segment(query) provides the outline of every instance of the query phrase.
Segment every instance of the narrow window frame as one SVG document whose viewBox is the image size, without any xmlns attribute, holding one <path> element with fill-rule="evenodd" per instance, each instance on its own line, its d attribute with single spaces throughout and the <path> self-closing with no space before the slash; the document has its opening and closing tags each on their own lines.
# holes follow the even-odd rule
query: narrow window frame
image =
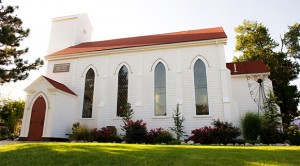
<svg viewBox="0 0 300 166">
<path fill-rule="evenodd" d="M 154 92 L 154 113 L 153 111 L 154 117 L 166 117 L 167 115 L 167 74 L 165 65 L 161 62 L 159 62 L 155 65 L 154 72 Z M 165 93 L 160 93 L 164 98 L 162 99 L 164 106 L 164 112 L 160 113 L 158 112 L 157 107 L 158 106 L 157 99 L 157 92 L 160 92 L 158 91 L 162 91 Z M 164 83 L 162 83 L 164 87 L 158 87 L 157 83 L 158 84 L 157 80 L 156 80 L 158 75 L 162 75 L 161 74 L 165 77 L 160 79 L 163 79 Z M 162 73 L 158 73 L 159 71 L 158 72 L 159 66 L 162 70 L 163 74 Z"/>
<path fill-rule="evenodd" d="M 91 69 L 88 69 L 85 75 L 85 80 L 83 96 L 83 100 L 82 113 L 81 118 L 86 119 L 91 119 L 93 116 L 94 93 L 95 89 L 95 73 L 94 69 L 90 68 Z M 88 86 L 93 87 L 90 89 L 88 89 Z M 92 78 L 87 78 L 90 77 Z M 90 79 L 92 80 L 89 80 Z"/>
<path fill-rule="evenodd" d="M 193 82 L 194 94 L 194 99 L 195 105 L 194 103 L 195 112 L 194 112 L 196 116 L 210 116 L 209 101 L 208 84 L 207 66 L 202 59 L 197 59 L 194 64 L 193 67 Z M 206 104 L 201 104 L 201 105 L 197 103 L 197 95 L 198 97 L 202 95 L 203 95 L 204 92 L 204 97 L 201 97 L 204 99 L 204 103 Z M 202 73 L 203 75 L 204 73 L 204 81 L 200 78 Z M 196 78 L 196 72 L 200 75 L 199 78 Z M 197 71 L 195 67 L 199 67 L 199 69 Z M 201 93 L 199 92 L 202 91 Z M 205 101 L 206 99 L 206 103 Z M 201 71 L 202 70 L 204 71 Z M 197 81 L 199 82 L 196 82 Z"/>
<path fill-rule="evenodd" d="M 122 65 L 122 67 L 120 67 L 118 74 L 117 91 L 117 106 L 116 117 L 121 117 L 125 116 L 125 109 L 127 103 L 128 103 L 129 81 L 129 71 L 127 66 L 126 65 Z M 127 84 L 120 86 L 121 80 L 122 79 L 120 74 L 124 71 L 126 74 L 125 78 L 126 76 L 127 81 L 124 82 Z M 125 101 L 121 101 L 121 98 L 125 98 Z M 119 96 L 123 94 L 122 93 L 126 95 L 127 96 Z"/>
</svg>

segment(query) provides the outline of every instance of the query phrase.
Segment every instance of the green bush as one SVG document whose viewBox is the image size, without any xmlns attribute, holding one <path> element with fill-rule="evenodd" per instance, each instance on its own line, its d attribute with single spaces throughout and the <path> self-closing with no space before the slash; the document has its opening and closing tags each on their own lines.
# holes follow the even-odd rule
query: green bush
<svg viewBox="0 0 300 166">
<path fill-rule="evenodd" d="M 234 143 L 236 138 L 241 134 L 239 130 L 239 128 L 233 126 L 232 123 L 224 122 L 219 120 L 219 119 L 217 120 L 213 120 L 212 124 L 213 124 L 215 128 L 211 131 L 213 132 L 211 133 L 214 138 L 214 143 L 221 143 L 223 144 Z"/>
<path fill-rule="evenodd" d="M 287 133 L 288 139 L 290 140 L 291 144 L 296 145 L 300 145 L 300 131 L 296 125 L 291 125 L 293 126 L 289 126 L 286 133 Z"/>
<path fill-rule="evenodd" d="M 260 116 L 259 115 L 259 114 L 251 112 L 247 112 L 246 114 L 241 120 L 242 136 L 243 134 L 244 139 L 249 140 L 257 140 L 257 139 L 260 134 L 261 129 L 262 125 L 262 121 Z"/>
<path fill-rule="evenodd" d="M 0 122 L 3 122 L 5 127 L 7 128 L 8 132 L 6 136 L 7 138 L 12 139 L 13 139 L 19 136 L 20 126 L 23 115 L 25 105 L 25 101 L 21 100 L 17 100 L 5 99 L 0 101 Z"/>
<path fill-rule="evenodd" d="M 167 143 L 169 145 L 181 145 L 181 140 L 172 140 Z"/>
<path fill-rule="evenodd" d="M 91 128 L 90 130 L 87 126 L 83 125 L 78 124 L 80 123 L 76 123 L 74 124 L 73 125 L 72 132 L 73 132 L 70 136 L 70 141 L 85 141 L 89 142 L 93 141 L 93 138 L 91 132 Z"/>
<path fill-rule="evenodd" d="M 159 128 L 155 129 L 151 129 L 149 133 L 148 134 L 148 143 L 156 144 L 159 143 L 167 143 L 173 140 L 174 139 L 172 135 L 169 131 L 165 130 L 162 128 Z"/>
<path fill-rule="evenodd" d="M 0 140 L 3 140 L 8 139 L 9 134 L 9 130 L 6 128 L 8 127 L 0 126 Z"/>
<path fill-rule="evenodd" d="M 147 130 L 146 123 L 143 122 L 143 120 L 139 120 L 135 121 L 129 120 L 128 123 L 122 128 L 125 130 L 125 134 L 124 139 L 127 143 L 143 143 L 147 142 Z"/>
</svg>

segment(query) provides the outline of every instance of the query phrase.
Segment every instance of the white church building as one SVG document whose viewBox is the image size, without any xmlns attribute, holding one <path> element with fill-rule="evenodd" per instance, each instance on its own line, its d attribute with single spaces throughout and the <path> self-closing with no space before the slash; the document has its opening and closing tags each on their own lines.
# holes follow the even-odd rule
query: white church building
<svg viewBox="0 0 300 166">
<path fill-rule="evenodd" d="M 133 120 L 141 119 L 146 122 L 148 129 L 161 127 L 167 129 L 174 125 L 172 115 L 178 103 L 181 112 L 185 119 L 184 124 L 185 130 L 189 135 L 193 129 L 211 125 L 214 119 L 231 122 L 238 127 L 240 118 L 248 111 L 259 111 L 259 101 L 261 94 L 258 90 L 261 84 L 258 79 L 262 80 L 268 89 L 272 89 L 271 81 L 267 77 L 270 71 L 261 61 L 254 61 L 226 63 L 224 49 L 227 39 L 225 32 L 221 27 L 143 36 L 91 42 L 92 27 L 86 14 L 69 16 L 53 19 L 48 54 L 45 58 L 46 62 L 46 76 L 41 76 L 25 89 L 27 96 L 21 131 L 20 140 L 50 140 L 67 139 L 71 131 L 73 123 L 79 122 L 93 128 L 100 128 L 114 125 L 121 134 L 122 116 L 125 104 L 129 102 L 134 111 Z"/>
</svg>

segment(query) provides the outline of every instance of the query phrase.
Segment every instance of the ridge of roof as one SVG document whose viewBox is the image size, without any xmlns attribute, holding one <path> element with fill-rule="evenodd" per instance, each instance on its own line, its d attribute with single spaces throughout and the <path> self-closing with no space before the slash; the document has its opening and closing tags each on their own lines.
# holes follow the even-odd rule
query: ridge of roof
<svg viewBox="0 0 300 166">
<path fill-rule="evenodd" d="M 249 74 L 262 73 L 269 73 L 270 71 L 267 65 L 263 62 L 259 60 L 255 60 L 251 61 L 235 62 L 232 62 L 226 63 L 226 67 L 231 71 L 231 75 Z"/>
<path fill-rule="evenodd" d="M 159 34 L 131 37 L 116 39 L 107 40 L 91 42 L 86 42 L 73 46 L 64 49 L 53 53 L 47 56 L 55 56 L 68 54 L 88 52 L 95 51 L 99 51 L 117 49 L 135 47 L 148 46 L 166 44 L 197 41 L 217 39 L 228 38 L 224 31 L 222 27 L 214 27 L 216 28 L 211 28 L 191 30 Z"/>
<path fill-rule="evenodd" d="M 52 85 L 56 88 L 70 94 L 77 96 L 76 94 L 65 85 L 56 81 L 45 76 L 41 76 L 44 78 Z"/>
</svg>

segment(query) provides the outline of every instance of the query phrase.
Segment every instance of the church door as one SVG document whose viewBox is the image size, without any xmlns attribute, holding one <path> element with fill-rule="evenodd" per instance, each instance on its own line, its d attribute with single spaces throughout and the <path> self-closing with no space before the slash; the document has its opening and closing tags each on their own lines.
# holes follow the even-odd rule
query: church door
<svg viewBox="0 0 300 166">
<path fill-rule="evenodd" d="M 32 110 L 31 116 L 30 125 L 28 136 L 28 140 L 33 141 L 41 140 L 42 138 L 44 123 L 46 108 L 46 104 L 44 98 L 41 96 L 37 98 L 33 105 Z"/>
</svg>

